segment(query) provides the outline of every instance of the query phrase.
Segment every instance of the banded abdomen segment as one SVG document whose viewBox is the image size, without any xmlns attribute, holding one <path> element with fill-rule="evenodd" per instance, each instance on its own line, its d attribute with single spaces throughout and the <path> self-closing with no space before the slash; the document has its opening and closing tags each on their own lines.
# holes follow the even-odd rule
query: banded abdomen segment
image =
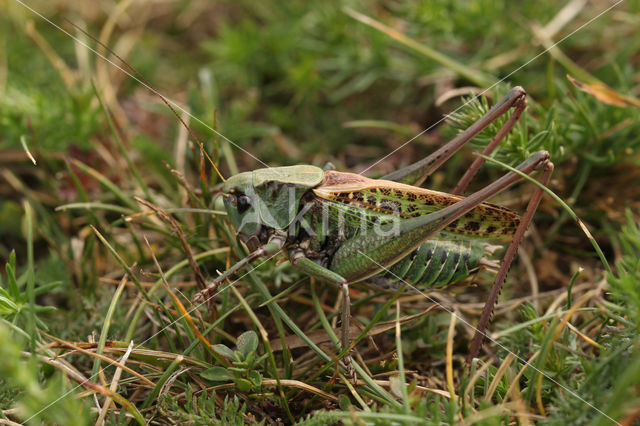
<svg viewBox="0 0 640 426">
<path fill-rule="evenodd" d="M 428 240 L 404 258 L 395 264 L 385 273 L 372 279 L 367 283 L 371 286 L 388 290 L 394 290 L 407 283 L 410 291 L 412 285 L 419 290 L 427 288 L 441 288 L 459 281 L 465 278 L 478 267 L 480 260 L 484 254 L 484 248 L 486 242 L 475 240 L 457 240 L 453 241 L 435 240 Z"/>
</svg>

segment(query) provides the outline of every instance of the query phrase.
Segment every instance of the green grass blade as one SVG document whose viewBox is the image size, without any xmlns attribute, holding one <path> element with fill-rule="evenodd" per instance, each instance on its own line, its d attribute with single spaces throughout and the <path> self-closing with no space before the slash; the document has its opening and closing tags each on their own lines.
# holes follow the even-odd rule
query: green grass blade
<svg viewBox="0 0 640 426">
<path fill-rule="evenodd" d="M 104 320 L 96 350 L 96 354 L 103 354 L 105 344 L 109 334 L 109 330 L 113 320 L 113 317 L 121 296 L 125 288 L 126 283 L 129 277 L 125 274 L 115 292 L 110 303 Z M 96 357 L 94 361 L 94 365 L 92 371 L 92 377 L 97 377 L 100 366 L 100 359 Z"/>
<path fill-rule="evenodd" d="M 34 235 L 33 210 L 30 203 L 25 200 L 23 204 L 25 215 L 25 222 L 27 246 L 27 285 L 26 292 L 30 308 L 28 313 L 27 330 L 30 336 L 31 343 L 31 347 L 34 351 L 37 347 L 36 318 L 35 288 L 34 249 L 33 241 Z"/>
<path fill-rule="evenodd" d="M 372 18 L 354 10 L 349 7 L 344 7 L 343 10 L 346 14 L 360 22 L 381 32 L 387 35 L 391 38 L 430 59 L 453 71 L 460 76 L 480 87 L 489 87 L 497 83 L 497 79 L 477 70 L 472 69 L 430 47 L 420 43 L 410 38 L 396 30 Z"/>
</svg>

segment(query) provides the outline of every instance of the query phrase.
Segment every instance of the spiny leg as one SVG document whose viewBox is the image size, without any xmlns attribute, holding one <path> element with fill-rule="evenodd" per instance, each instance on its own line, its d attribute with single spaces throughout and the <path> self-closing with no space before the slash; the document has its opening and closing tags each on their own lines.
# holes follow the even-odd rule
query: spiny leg
<svg viewBox="0 0 640 426">
<path fill-rule="evenodd" d="M 348 283 L 346 281 L 340 284 L 340 290 L 342 294 L 342 311 L 341 315 L 342 341 L 342 351 L 350 348 L 350 338 L 349 334 L 351 313 L 350 315 L 350 300 Z M 346 366 L 348 375 L 353 383 L 357 383 L 357 378 L 355 370 L 352 363 L 351 354 L 350 356 L 350 349 L 343 358 Z"/>
<path fill-rule="evenodd" d="M 342 350 L 349 348 L 350 344 L 349 330 L 350 324 L 350 301 L 348 284 L 346 279 L 340 275 L 320 265 L 305 257 L 303 252 L 299 250 L 291 250 L 289 255 L 292 265 L 303 272 L 308 275 L 336 285 L 340 290 L 342 299 L 341 330 Z M 355 384 L 357 379 L 355 370 L 353 366 L 350 354 L 347 352 L 343 359 L 348 375 Z"/>
<path fill-rule="evenodd" d="M 515 125 L 519 119 L 527 105 L 526 98 L 523 96 L 516 99 L 514 105 L 514 110 L 507 122 L 503 125 L 482 152 L 483 155 L 488 156 L 492 153 L 508 133 Z M 475 175 L 484 163 L 485 159 L 481 157 L 477 157 L 454 188 L 452 194 L 458 195 L 462 194 Z"/>
<path fill-rule="evenodd" d="M 481 347 L 485 336 L 486 330 L 499 294 L 507 273 L 528 226 L 531 222 L 543 194 L 543 188 L 536 187 L 535 191 L 529 202 L 524 215 L 503 258 L 502 264 L 498 272 L 484 307 L 473 338 L 467 360 L 468 366 L 472 360 L 478 356 Z M 540 178 L 542 185 L 547 186 L 555 165 L 548 160 L 544 166 L 543 173 Z"/>
<path fill-rule="evenodd" d="M 285 241 L 284 239 L 274 235 L 268 243 L 260 247 L 239 261 L 215 279 L 206 289 L 201 291 L 194 296 L 194 302 L 201 302 L 208 299 L 210 294 L 214 294 L 220 284 L 228 277 L 237 271 L 245 267 L 256 259 L 273 255 L 283 248 Z"/>
<path fill-rule="evenodd" d="M 522 87 L 516 86 L 509 93 L 490 109 L 487 113 L 452 140 L 428 156 L 421 160 L 408 166 L 382 177 L 382 179 L 390 180 L 417 186 L 421 185 L 427 177 L 435 171 L 441 165 L 445 162 L 463 146 L 477 135 L 499 117 L 506 113 L 509 109 L 515 106 L 517 107 L 523 103 L 526 93 Z M 505 123 L 504 128 L 509 123 Z"/>
</svg>

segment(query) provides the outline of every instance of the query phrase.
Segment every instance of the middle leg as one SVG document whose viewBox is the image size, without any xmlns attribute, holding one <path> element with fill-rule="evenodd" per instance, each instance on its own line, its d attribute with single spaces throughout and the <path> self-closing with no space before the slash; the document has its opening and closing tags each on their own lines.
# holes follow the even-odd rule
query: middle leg
<svg viewBox="0 0 640 426">
<path fill-rule="evenodd" d="M 343 351 L 347 350 L 343 359 L 349 378 L 355 383 L 357 378 L 350 354 L 350 339 L 349 335 L 350 325 L 350 301 L 348 284 L 346 279 L 340 275 L 320 265 L 305 257 L 302 252 L 291 251 L 289 255 L 292 265 L 308 275 L 328 282 L 337 286 L 341 294 L 342 300 L 341 325 L 341 342 Z"/>
</svg>

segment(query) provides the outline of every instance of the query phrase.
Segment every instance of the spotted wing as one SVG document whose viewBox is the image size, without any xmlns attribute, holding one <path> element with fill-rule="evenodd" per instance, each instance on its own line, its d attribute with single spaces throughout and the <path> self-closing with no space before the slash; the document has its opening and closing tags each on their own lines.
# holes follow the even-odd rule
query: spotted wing
<svg viewBox="0 0 640 426">
<path fill-rule="evenodd" d="M 316 196 L 324 199 L 359 208 L 384 214 L 391 214 L 406 218 L 417 217 L 431 213 L 453 204 L 465 198 L 464 197 L 407 185 L 391 181 L 370 179 L 356 174 L 331 171 L 327 171 L 323 180 L 313 191 Z M 482 203 L 447 226 L 442 232 L 454 238 L 457 236 L 466 238 L 493 239 L 502 239 L 512 237 L 519 224 L 520 218 L 514 211 L 492 203 Z"/>
</svg>

